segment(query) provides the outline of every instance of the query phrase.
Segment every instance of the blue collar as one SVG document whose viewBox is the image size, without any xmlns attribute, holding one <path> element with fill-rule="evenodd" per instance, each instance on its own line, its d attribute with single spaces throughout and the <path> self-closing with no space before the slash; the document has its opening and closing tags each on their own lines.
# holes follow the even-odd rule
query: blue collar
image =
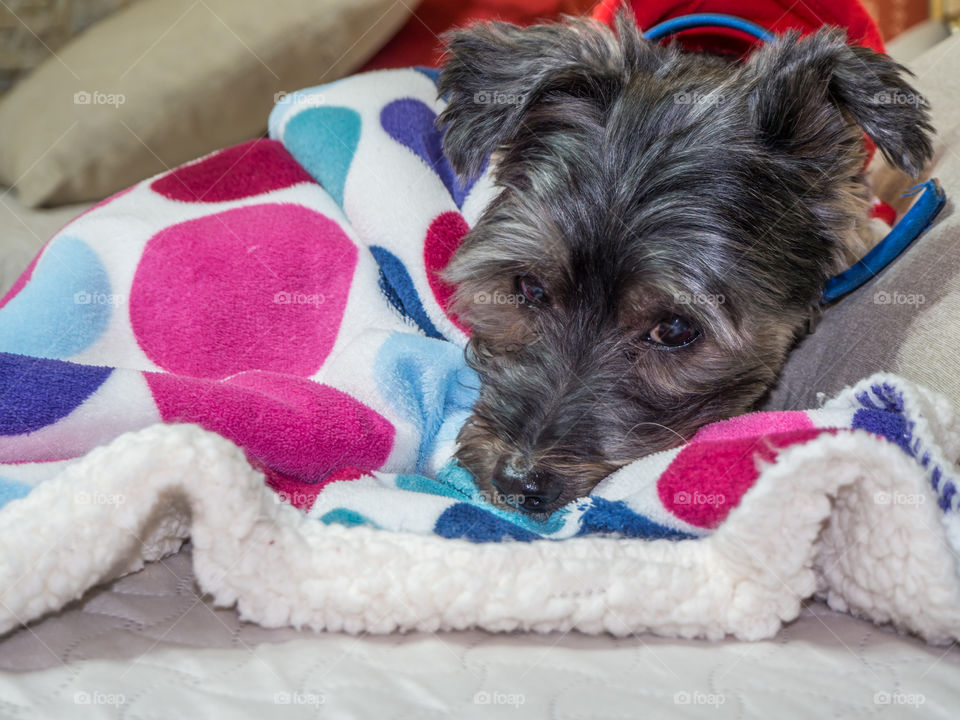
<svg viewBox="0 0 960 720">
<path fill-rule="evenodd" d="M 643 32 L 644 37 L 651 41 L 659 41 L 669 36 L 685 30 L 703 27 L 722 27 L 736 29 L 763 41 L 770 41 L 775 37 L 772 33 L 755 22 L 731 15 L 715 13 L 697 13 L 675 17 L 660 23 Z"/>
<path fill-rule="evenodd" d="M 856 263 L 846 270 L 828 280 L 825 286 L 821 300 L 822 306 L 831 303 L 848 294 L 866 283 L 897 258 L 914 240 L 928 228 L 945 204 L 947 198 L 937 179 L 932 179 L 911 189 L 906 196 L 922 193 L 910 209 L 891 230 L 881 242 Z"/>
<path fill-rule="evenodd" d="M 883 240 L 854 265 L 827 281 L 820 302 L 821 306 L 832 303 L 863 285 L 896 259 L 913 241 L 929 227 L 946 202 L 945 193 L 935 178 L 911 189 L 906 196 L 922 193 L 915 203 Z M 739 30 L 766 42 L 773 38 L 773 34 L 754 22 L 730 15 L 709 13 L 701 13 L 675 17 L 663 22 L 644 32 L 644 36 L 649 40 L 656 41 L 685 30 L 702 27 L 724 27 Z"/>
</svg>

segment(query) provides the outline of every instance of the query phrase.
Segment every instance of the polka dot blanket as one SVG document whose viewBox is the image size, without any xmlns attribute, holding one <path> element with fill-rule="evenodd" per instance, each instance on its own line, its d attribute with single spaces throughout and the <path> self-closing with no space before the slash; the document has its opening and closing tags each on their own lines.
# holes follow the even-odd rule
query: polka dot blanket
<svg viewBox="0 0 960 720">
<path fill-rule="evenodd" d="M 495 191 L 487 175 L 460 183 L 442 153 L 434 73 L 412 69 L 370 73 L 287 95 L 269 117 L 270 137 L 231 147 L 136 185 L 85 212 L 52 237 L 0 304 L 0 602 L 8 626 L 58 607 L 93 584 L 171 551 L 192 534 L 199 578 L 207 591 L 259 622 L 369 631 L 468 626 L 625 632 L 648 628 L 666 634 L 761 637 L 795 614 L 802 599 L 819 590 L 839 606 L 941 641 L 957 635 L 960 595 L 954 551 L 960 543 L 956 467 L 960 429 L 947 402 L 892 375 L 874 376 L 814 410 L 748 415 L 705 427 L 682 447 L 637 460 L 601 483 L 593 494 L 541 520 L 492 506 L 453 458 L 456 438 L 477 394 L 477 378 L 462 359 L 468 329 L 446 310 L 452 289 L 438 275 Z"/>
</svg>

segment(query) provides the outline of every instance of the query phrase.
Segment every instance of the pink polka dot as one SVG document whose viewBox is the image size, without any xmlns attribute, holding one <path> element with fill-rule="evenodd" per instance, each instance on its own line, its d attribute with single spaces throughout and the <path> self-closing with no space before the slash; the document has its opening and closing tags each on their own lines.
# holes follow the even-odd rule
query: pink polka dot
<svg viewBox="0 0 960 720">
<path fill-rule="evenodd" d="M 265 466 L 255 459 L 251 459 L 252 464 L 265 474 L 267 483 L 280 497 L 301 510 L 308 511 L 312 508 L 320 492 L 331 483 L 341 481 L 352 481 L 368 474 L 357 468 L 348 466 L 335 471 L 318 482 L 308 482 Z"/>
<path fill-rule="evenodd" d="M 753 438 L 758 436 L 813 428 L 814 426 L 808 415 L 802 411 L 750 413 L 718 422 L 712 423 L 700 429 L 691 440 L 691 442 L 706 442 L 748 437 Z"/>
<path fill-rule="evenodd" d="M 427 232 L 424 244 L 424 261 L 429 284 L 440 307 L 447 311 L 454 287 L 441 279 L 439 274 L 447 265 L 460 244 L 464 235 L 469 231 L 469 227 L 464 219 L 459 213 L 451 211 L 437 216 L 432 222 Z M 469 331 L 456 315 L 447 312 L 448 316 L 455 325 L 465 332 Z"/>
<path fill-rule="evenodd" d="M 757 482 L 758 474 L 756 465 L 758 460 L 769 462 L 775 459 L 779 451 L 791 445 L 808 442 L 822 433 L 835 431 L 810 428 L 768 434 L 754 433 L 753 437 L 732 434 L 729 439 L 703 440 L 691 443 L 682 450 L 658 480 L 658 495 L 664 506 L 677 517 L 694 526 L 715 529 L 740 501 L 744 493 Z M 791 413 L 777 413 L 784 416 Z"/>
<path fill-rule="evenodd" d="M 334 220 L 297 205 L 266 204 L 239 208 L 185 222 L 162 230 L 148 242 L 135 275 L 130 298 L 130 319 L 137 341 L 151 361 L 171 372 L 190 376 L 221 378 L 246 370 L 261 369 L 306 376 L 317 372 L 332 348 L 340 326 L 357 258 L 357 249 Z"/>
<path fill-rule="evenodd" d="M 151 189 L 169 199 L 186 202 L 221 202 L 260 194 L 305 182 L 314 182 L 310 175 L 293 158 L 279 141 L 261 139 L 248 142 L 228 148 L 197 162 L 180 167 L 160 177 L 151 184 Z"/>
<path fill-rule="evenodd" d="M 285 477 L 315 483 L 347 469 L 365 471 L 379 468 L 388 457 L 393 444 L 394 428 L 385 418 L 345 393 L 309 380 L 264 372 L 247 372 L 226 380 L 216 381 L 177 377 L 161 373 L 144 373 L 163 421 L 197 423 L 232 440 L 245 450 L 255 463 L 271 469 L 275 479 Z"/>
</svg>

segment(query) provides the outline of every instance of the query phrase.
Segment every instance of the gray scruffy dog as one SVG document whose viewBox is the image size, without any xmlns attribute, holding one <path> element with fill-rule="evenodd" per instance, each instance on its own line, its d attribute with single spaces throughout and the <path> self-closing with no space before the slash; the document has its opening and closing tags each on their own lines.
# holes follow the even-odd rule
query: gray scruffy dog
<svg viewBox="0 0 960 720">
<path fill-rule="evenodd" d="M 525 28 L 491 22 L 451 33 L 439 87 L 450 102 L 438 120 L 445 125 L 444 150 L 461 177 L 477 175 L 491 154 L 499 193 L 466 237 L 444 275 L 457 286 L 453 308 L 473 329 L 466 356 L 482 381 L 480 397 L 459 438 L 458 458 L 490 496 L 531 513 L 545 514 L 590 491 L 606 475 L 641 456 L 677 445 L 706 423 L 746 412 L 769 387 L 829 277 L 862 253 L 869 192 L 864 180 L 865 132 L 891 163 L 916 176 L 931 156 L 931 127 L 925 101 L 904 79 L 906 71 L 885 55 L 847 44 L 844 31 L 828 27 L 809 37 L 786 33 L 738 63 L 644 41 L 630 13 L 619 14 L 614 30 L 583 18 Z"/>
</svg>

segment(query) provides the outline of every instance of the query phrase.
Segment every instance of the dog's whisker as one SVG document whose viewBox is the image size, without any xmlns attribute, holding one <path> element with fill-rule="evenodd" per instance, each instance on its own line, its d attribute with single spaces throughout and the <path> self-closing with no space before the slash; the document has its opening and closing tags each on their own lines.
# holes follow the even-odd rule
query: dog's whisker
<svg viewBox="0 0 960 720">
<path fill-rule="evenodd" d="M 687 444 L 690 441 L 680 433 L 673 429 L 662 424 L 651 421 L 643 421 L 635 424 L 627 433 L 628 436 L 634 433 L 638 427 L 645 425 L 653 425 L 669 432 L 676 436 L 683 444 Z"/>
</svg>

